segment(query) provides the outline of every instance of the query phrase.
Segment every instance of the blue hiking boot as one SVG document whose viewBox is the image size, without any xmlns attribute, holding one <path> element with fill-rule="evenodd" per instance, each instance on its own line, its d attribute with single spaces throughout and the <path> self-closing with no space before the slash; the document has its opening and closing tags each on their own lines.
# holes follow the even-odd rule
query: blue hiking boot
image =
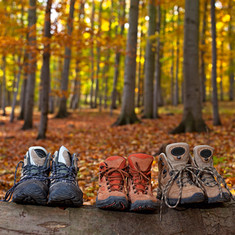
<svg viewBox="0 0 235 235">
<path fill-rule="evenodd" d="M 77 165 L 77 159 L 75 154 L 71 155 L 67 148 L 61 146 L 59 150 L 55 152 L 53 161 L 52 162 L 52 173 L 49 191 L 48 205 L 74 207 L 80 207 L 83 203 L 83 194 L 77 183 L 77 174 L 78 170 Z"/>
<path fill-rule="evenodd" d="M 24 162 L 22 161 L 19 162 L 16 168 L 14 183 L 14 186 L 7 192 L 3 201 L 10 201 L 11 197 L 13 202 L 23 204 L 30 204 L 47 205 L 47 198 L 49 187 L 49 178 L 48 178 L 50 170 L 50 156 L 44 148 L 39 146 L 34 146 L 29 148 L 24 158 Z M 22 170 L 21 177 L 20 181 L 16 183 L 16 173 L 18 168 L 21 163 L 22 165 Z"/>
</svg>

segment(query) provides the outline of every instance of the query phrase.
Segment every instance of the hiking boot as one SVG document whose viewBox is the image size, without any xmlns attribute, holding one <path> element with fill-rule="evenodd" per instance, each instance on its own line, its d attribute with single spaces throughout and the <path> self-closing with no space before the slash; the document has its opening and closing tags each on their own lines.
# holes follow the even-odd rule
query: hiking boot
<svg viewBox="0 0 235 235">
<path fill-rule="evenodd" d="M 105 161 L 100 163 L 99 170 L 99 188 L 96 200 L 96 207 L 103 209 L 124 210 L 128 207 L 128 199 L 126 193 L 125 185 L 126 185 L 125 181 L 128 174 L 126 171 L 126 162 L 125 158 L 118 156 L 110 156 Z"/>
<path fill-rule="evenodd" d="M 77 165 L 77 159 L 75 154 L 71 155 L 67 148 L 61 146 L 59 150 L 55 152 L 54 157 L 52 163 L 52 173 L 50 185 L 49 192 L 48 204 L 58 206 L 77 207 L 83 205 L 83 194 L 81 190 L 78 185 L 77 178 L 77 174 L 78 170 Z"/>
<path fill-rule="evenodd" d="M 232 199 L 232 195 L 229 190 L 224 180 L 213 166 L 213 153 L 214 149 L 210 146 L 206 145 L 200 145 L 193 148 L 194 155 L 194 162 L 197 168 L 197 177 L 200 181 L 205 189 L 206 194 L 207 198 L 207 202 L 210 203 L 226 202 L 230 201 L 230 196 Z M 225 187 L 221 187 L 221 184 L 225 185 L 223 186 Z"/>
<path fill-rule="evenodd" d="M 160 154 L 158 162 L 159 173 L 158 180 L 159 183 L 158 188 L 158 199 L 164 200 L 167 206 L 171 208 L 175 208 L 179 204 L 195 203 L 199 203 L 204 201 L 204 195 L 203 190 L 196 185 L 192 180 L 193 168 L 191 164 L 191 157 L 189 153 L 189 147 L 187 143 L 175 143 L 166 146 L 166 155 L 163 153 Z"/>
<path fill-rule="evenodd" d="M 39 146 L 33 146 L 35 147 L 30 147 L 26 154 L 24 158 L 24 162 L 22 161 L 19 162 L 16 168 L 14 183 L 14 186 L 7 192 L 5 196 L 4 201 L 10 201 L 11 197 L 13 202 L 23 204 L 30 204 L 47 205 L 47 199 L 49 183 L 48 177 L 50 170 L 50 156 L 44 148 Z M 19 182 L 15 183 L 16 179 L 16 173 L 18 168 L 21 163 L 22 165 L 22 169 L 21 178 Z"/>
<path fill-rule="evenodd" d="M 128 188 L 128 193 L 129 201 L 131 202 L 130 209 L 132 211 L 142 211 L 155 210 L 157 207 L 157 201 L 156 197 L 152 194 L 151 175 L 151 168 L 153 160 L 152 156 L 145 154 L 139 153 L 137 154 L 133 154 L 128 156 L 129 169 Z"/>
</svg>

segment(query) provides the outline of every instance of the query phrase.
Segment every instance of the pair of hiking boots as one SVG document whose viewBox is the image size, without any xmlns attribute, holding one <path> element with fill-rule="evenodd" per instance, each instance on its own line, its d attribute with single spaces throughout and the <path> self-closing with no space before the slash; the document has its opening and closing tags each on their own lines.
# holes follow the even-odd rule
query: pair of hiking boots
<svg viewBox="0 0 235 235">
<path fill-rule="evenodd" d="M 99 170 L 99 187 L 98 194 L 96 200 L 96 206 L 101 209 L 124 210 L 130 208 L 130 211 L 142 211 L 155 210 L 157 207 L 157 198 L 153 195 L 152 191 L 151 180 L 151 170 L 153 159 L 150 155 L 138 153 L 140 154 L 133 154 L 128 156 L 128 166 L 126 163 L 126 159 L 122 157 L 118 156 L 112 156 L 107 158 L 104 162 L 100 163 Z"/>
<path fill-rule="evenodd" d="M 219 174 L 213 166 L 213 148 L 209 146 L 205 145 L 196 146 L 193 151 L 194 153 L 194 158 L 192 158 L 189 152 L 189 145 L 186 143 L 175 143 L 166 146 L 166 152 L 159 155 L 158 164 L 159 173 L 158 178 L 157 198 L 156 199 L 153 194 L 151 184 L 151 168 L 153 160 L 152 156 L 144 154 L 133 154 L 128 157 L 128 168 L 124 158 L 117 156 L 110 157 L 100 164 L 99 188 L 98 195 L 96 199 L 96 204 L 98 208 L 105 209 L 124 210 L 130 207 L 130 211 L 138 211 L 155 210 L 157 207 L 157 199 L 164 201 L 167 206 L 171 208 L 175 208 L 180 204 L 186 204 L 206 202 L 211 203 L 228 202 L 233 197 L 223 178 Z"/>
<path fill-rule="evenodd" d="M 158 162 L 159 173 L 158 178 L 158 193 L 157 198 L 165 202 L 168 207 L 174 208 L 181 204 L 201 203 L 202 202 L 211 203 L 228 202 L 233 196 L 224 180 L 213 166 L 213 153 L 214 149 L 210 146 L 206 145 L 201 145 L 194 147 L 193 152 L 194 157 L 191 156 L 189 152 L 189 145 L 186 143 L 175 143 L 166 146 L 166 152 L 160 154 Z"/>
<path fill-rule="evenodd" d="M 19 162 L 16 168 L 14 185 L 5 195 L 4 201 L 8 201 L 12 198 L 13 202 L 24 204 L 50 205 L 61 206 L 81 206 L 83 203 L 83 194 L 77 183 L 76 176 L 77 178 L 77 159 L 75 154 L 71 155 L 67 148 L 61 146 L 59 150 L 55 152 L 53 158 L 47 152 L 45 148 L 39 146 L 35 146 L 29 148 L 24 158 L 24 161 Z M 17 169 L 21 163 L 22 165 L 22 169 L 21 178 L 19 182 L 15 184 Z M 52 161 L 52 167 L 50 166 Z"/>
</svg>

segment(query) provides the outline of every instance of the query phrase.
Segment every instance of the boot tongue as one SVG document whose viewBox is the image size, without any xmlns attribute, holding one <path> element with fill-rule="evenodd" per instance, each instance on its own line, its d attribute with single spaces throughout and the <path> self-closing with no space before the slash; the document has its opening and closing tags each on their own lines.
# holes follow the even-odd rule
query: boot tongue
<svg viewBox="0 0 235 235">
<path fill-rule="evenodd" d="M 72 166 L 71 165 L 72 159 L 71 155 L 69 151 L 66 147 L 62 146 L 61 146 L 58 153 L 57 151 L 55 155 L 56 157 L 57 155 L 57 160 L 59 163 L 63 163 L 64 164 L 68 167 Z"/>
<path fill-rule="evenodd" d="M 104 162 L 104 164 L 105 164 L 110 168 L 118 168 L 123 169 L 126 165 L 126 161 L 123 157 L 117 156 L 110 156 L 112 157 L 108 157 Z"/>
<path fill-rule="evenodd" d="M 26 154 L 24 161 L 24 165 L 29 165 L 29 164 L 37 166 L 43 166 L 45 162 L 47 154 L 47 150 L 42 147 L 38 146 L 31 146 Z"/>
<path fill-rule="evenodd" d="M 210 146 L 206 145 L 200 145 L 193 148 L 194 155 L 194 161 L 196 165 L 200 168 L 211 167 L 213 167 L 213 153 L 214 149 Z"/>
<path fill-rule="evenodd" d="M 189 147 L 187 143 L 176 143 L 168 145 L 167 145 L 166 149 L 166 153 L 167 159 L 169 163 L 172 167 L 173 169 L 180 170 L 186 166 L 190 159 L 189 158 Z"/>
<path fill-rule="evenodd" d="M 148 171 L 152 168 L 151 167 L 153 161 L 153 157 L 151 155 L 143 154 L 133 154 L 128 157 L 128 160 L 130 168 L 132 168 L 136 170 L 140 170 L 146 172 L 144 171 Z"/>
<path fill-rule="evenodd" d="M 112 157 L 108 157 L 105 161 L 100 164 L 100 168 L 102 168 L 102 166 L 109 168 L 115 168 L 122 169 L 126 167 L 126 162 L 125 158 L 118 156 L 110 156 Z M 111 182 L 111 184 L 110 184 L 113 190 L 119 190 L 120 188 L 121 182 L 123 179 L 121 173 L 114 171 L 114 172 L 108 175 L 108 177 L 111 176 L 110 180 Z M 112 180 L 112 177 L 116 178 Z M 116 185 L 113 185 L 114 184 Z"/>
</svg>

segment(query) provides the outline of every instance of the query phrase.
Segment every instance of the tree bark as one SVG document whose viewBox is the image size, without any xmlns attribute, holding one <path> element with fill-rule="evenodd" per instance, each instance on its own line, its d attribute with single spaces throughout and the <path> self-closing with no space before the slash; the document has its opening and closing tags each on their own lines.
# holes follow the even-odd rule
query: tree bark
<svg viewBox="0 0 235 235">
<path fill-rule="evenodd" d="M 115 123 L 112 125 L 122 125 L 135 123 L 140 121 L 139 120 L 135 113 L 135 88 L 136 66 L 136 58 L 137 38 L 137 34 L 139 5 L 139 0 L 131 0 L 130 4 L 129 19 L 129 25 L 127 43 L 126 50 L 125 67 L 124 84 L 123 99 L 122 104 L 121 113 L 119 117 Z"/>
<path fill-rule="evenodd" d="M 208 0 L 204 0 L 203 15 L 203 19 L 201 35 L 201 46 L 204 48 L 201 50 L 200 57 L 201 67 L 200 71 L 201 87 L 202 97 L 202 101 L 205 102 L 206 100 L 206 88 L 205 84 L 206 80 L 205 63 L 205 58 L 204 60 L 205 54 L 205 39 L 206 35 L 207 21 L 207 12 Z"/>
<path fill-rule="evenodd" d="M 97 49 L 96 47 L 97 51 L 97 59 L 96 76 L 96 82 L 95 93 L 94 108 L 97 108 L 97 104 L 99 95 L 99 81 L 100 65 L 100 56 L 101 48 L 100 50 L 101 44 L 100 39 L 102 19 L 101 20 L 102 14 L 102 8 L 103 0 L 101 0 L 100 3 L 99 9 L 98 24 L 97 42 Z"/>
<path fill-rule="evenodd" d="M 154 77 L 154 73 L 155 67 L 154 69 L 155 61 L 155 54 L 153 49 L 154 45 L 154 41 L 151 37 L 155 34 L 156 28 L 156 4 L 154 0 L 149 0 L 148 9 L 149 20 L 148 31 L 148 35 L 146 47 L 146 55 L 145 70 L 144 91 L 144 118 L 153 118 L 153 89 Z"/>
<path fill-rule="evenodd" d="M 23 50 L 21 48 L 20 52 L 20 56 L 19 54 L 17 64 L 19 65 L 19 69 L 17 74 L 16 83 L 15 89 L 13 93 L 13 99 L 11 112 L 10 117 L 10 122 L 12 123 L 14 121 L 15 115 L 15 107 L 18 93 L 19 89 L 20 80 L 22 72 L 23 66 L 22 62 L 21 61 L 22 56 L 23 58 L 22 54 Z M 24 6 L 22 2 L 21 11 L 21 27 L 24 28 L 24 19 L 23 21 L 24 13 Z M 21 40 L 23 38 L 22 34 L 21 36 Z"/>
<path fill-rule="evenodd" d="M 5 116 L 6 116 L 6 57 L 4 54 L 2 57 L 2 66 L 3 74 L 2 79 L 3 77 L 2 84 L 2 115 Z"/>
<path fill-rule="evenodd" d="M 234 13 L 232 10 L 232 0 L 229 0 L 229 4 L 228 8 L 230 12 L 230 19 L 228 33 L 230 41 L 229 42 L 230 55 L 229 60 L 229 101 L 233 101 L 234 99 L 235 91 L 234 74 L 235 68 L 234 57 L 232 54 L 232 52 L 234 48 L 234 44 L 235 44 L 234 40 L 232 40 L 232 38 L 234 39 L 234 24 L 232 24 L 232 23 L 234 19 Z"/>
<path fill-rule="evenodd" d="M 38 133 L 37 139 L 45 139 L 46 137 L 47 126 L 48 120 L 48 111 L 49 101 L 50 81 L 50 44 L 51 32 L 50 34 L 51 26 L 51 12 L 52 0 L 47 0 L 47 3 L 45 15 L 44 33 L 44 37 L 47 39 L 44 45 L 43 60 L 43 64 L 41 72 L 42 89 L 41 110 L 41 115 Z"/>
<path fill-rule="evenodd" d="M 94 84 L 94 25 L 95 9 L 95 2 L 96 1 L 92 0 L 92 5 L 91 22 L 91 47 L 90 51 L 91 59 L 91 80 L 90 97 L 90 108 L 93 108 L 94 104 L 93 102 Z"/>
<path fill-rule="evenodd" d="M 212 39 L 212 85 L 213 91 L 212 96 L 213 114 L 213 125 L 217 126 L 222 124 L 221 123 L 219 113 L 218 101 L 217 82 L 217 58 L 216 39 L 216 32 L 215 5 L 215 0 L 211 0 L 211 21 Z"/>
<path fill-rule="evenodd" d="M 184 31 L 184 105 L 183 118 L 181 122 L 178 127 L 171 131 L 171 133 L 190 132 L 201 132 L 206 131 L 206 125 L 202 117 L 202 107 L 200 94 L 200 90 L 199 67 L 198 68 L 199 60 L 198 52 L 199 30 L 199 0 L 185 0 L 185 8 Z"/>
<path fill-rule="evenodd" d="M 69 78 L 69 73 L 71 57 L 71 39 L 69 43 L 65 48 L 65 51 L 64 64 L 63 68 L 61 86 L 62 96 L 60 99 L 59 110 L 57 115 L 55 116 L 58 118 L 64 118 L 68 116 L 67 107 L 67 98 Z M 67 26 L 68 34 L 69 38 L 73 37 L 72 36 L 73 27 L 74 11 L 75 0 L 70 0 L 70 8 Z"/>
<path fill-rule="evenodd" d="M 220 67 L 220 101 L 223 101 L 224 99 L 223 84 L 223 64 L 224 50 L 223 51 L 224 45 L 222 41 L 221 46 L 221 52 Z"/>
<path fill-rule="evenodd" d="M 117 85 L 119 74 L 120 64 L 121 58 L 121 54 L 120 49 L 118 46 L 116 49 L 115 62 L 115 64 L 114 69 L 115 67 L 113 82 L 113 87 L 111 97 L 111 103 L 110 110 L 112 114 L 112 110 L 117 108 L 117 103 L 116 105 L 117 97 Z M 125 16 L 126 4 L 126 0 L 122 0 L 123 9 L 122 10 L 122 17 L 120 11 L 119 12 L 119 22 L 123 22 L 121 24 L 120 36 L 123 36 L 125 28 L 124 26 Z M 116 28 L 116 35 L 118 35 L 118 25 Z"/>
<path fill-rule="evenodd" d="M 159 103 L 159 99 L 161 99 L 161 60 L 162 52 L 160 35 L 161 29 L 161 12 L 160 1 L 158 1 L 157 11 L 158 19 L 157 26 L 157 30 L 156 30 L 158 34 L 157 41 L 156 53 L 155 68 L 155 80 L 154 87 L 153 106 L 153 118 L 155 118 L 155 119 L 159 117 L 158 112 L 158 108 L 160 101 Z"/>
<path fill-rule="evenodd" d="M 81 48 L 79 40 L 77 43 L 77 55 L 75 73 L 77 75 L 75 75 L 73 91 L 73 95 L 71 100 L 71 104 L 70 108 L 71 108 L 74 110 L 80 107 L 80 103 L 81 87 L 81 83 L 79 75 L 81 58 Z M 84 9 L 85 5 L 85 1 L 83 0 L 81 1 L 80 2 L 80 6 L 78 18 L 79 18 L 78 35 L 79 38 L 82 33 L 83 33 L 84 27 L 84 23 L 85 13 Z"/>
<path fill-rule="evenodd" d="M 29 4 L 30 6 L 28 10 L 28 26 L 29 30 L 28 39 L 28 44 L 30 48 L 28 52 L 28 70 L 29 68 L 28 75 L 26 93 L 25 107 L 24 120 L 24 124 L 22 128 L 24 130 L 30 129 L 33 128 L 33 118 L 34 98 L 35 83 L 36 71 L 36 59 L 37 61 L 36 54 L 36 19 L 37 21 L 36 14 L 36 0 L 29 0 Z"/>
<path fill-rule="evenodd" d="M 179 52 L 180 48 L 179 37 L 180 18 L 180 8 L 181 7 L 177 6 L 177 14 L 178 12 L 177 19 L 177 25 L 178 31 L 177 31 L 176 48 L 176 64 L 175 79 L 174 96 L 174 100 L 173 105 L 176 106 L 179 104 L 179 80 L 178 76 L 179 72 L 179 56 L 180 58 Z"/>
<path fill-rule="evenodd" d="M 93 206 L 85 206 L 78 208 L 66 208 L 65 210 L 57 207 L 34 206 L 9 203 L 0 203 L 0 234 L 43 234 L 48 235 L 52 234 L 59 235 L 72 234 L 70 235 L 85 234 L 105 234 L 109 235 L 126 234 L 145 234 L 174 235 L 178 234 L 183 235 L 196 235 L 200 234 L 215 235 L 230 235 L 234 234 L 235 228 L 234 220 L 235 208 L 234 204 L 227 204 L 195 206 L 190 207 L 179 210 L 171 209 L 163 207 L 162 221 L 160 221 L 159 210 L 148 214 L 102 210 L 98 209 Z M 14 217 L 14 223 L 11 221 Z"/>
</svg>

